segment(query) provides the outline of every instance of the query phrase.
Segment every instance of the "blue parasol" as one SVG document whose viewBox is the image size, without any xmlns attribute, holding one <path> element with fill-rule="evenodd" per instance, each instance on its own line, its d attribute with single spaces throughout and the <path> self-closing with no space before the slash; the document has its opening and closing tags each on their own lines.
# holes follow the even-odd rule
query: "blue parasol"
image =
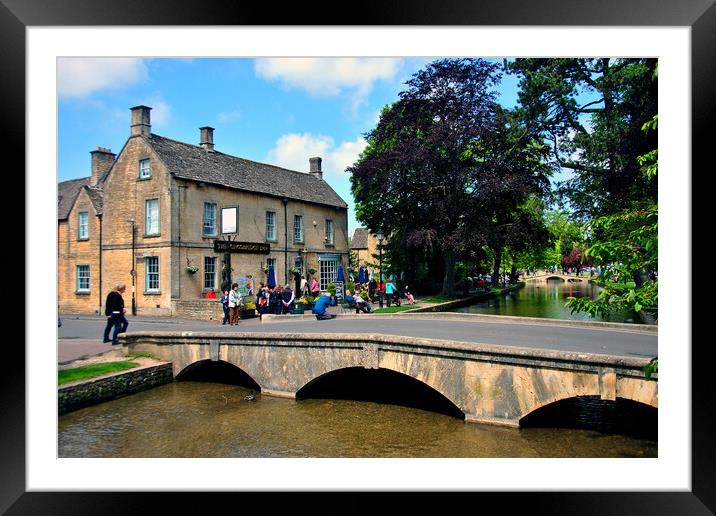
<svg viewBox="0 0 716 516">
<path fill-rule="evenodd" d="M 364 270 L 362 266 L 359 267 L 357 282 L 360 284 L 365 283 L 365 275 Z"/>
<path fill-rule="evenodd" d="M 267 279 L 267 284 L 268 288 L 273 289 L 276 285 L 274 269 L 272 265 L 270 265 L 268 270 Z"/>
<path fill-rule="evenodd" d="M 338 267 L 336 281 L 339 282 L 345 282 L 344 274 L 342 265 L 339 265 Z"/>
</svg>

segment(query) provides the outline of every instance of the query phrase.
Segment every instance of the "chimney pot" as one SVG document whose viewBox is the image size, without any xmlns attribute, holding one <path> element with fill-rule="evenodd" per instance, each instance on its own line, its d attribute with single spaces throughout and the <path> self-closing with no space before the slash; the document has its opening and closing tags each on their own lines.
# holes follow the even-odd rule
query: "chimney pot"
<svg viewBox="0 0 716 516">
<path fill-rule="evenodd" d="M 91 178 L 90 185 L 97 185 L 99 181 L 107 171 L 111 168 L 115 161 L 116 155 L 108 148 L 99 147 L 95 150 L 90 152 L 91 156 Z"/>
<path fill-rule="evenodd" d="M 135 136 L 139 135 L 149 137 L 151 133 L 150 111 L 153 108 L 142 105 L 140 105 L 130 108 L 132 113 L 131 120 L 131 136 Z"/>
<path fill-rule="evenodd" d="M 209 151 L 214 151 L 213 135 L 214 127 L 205 126 L 200 128 L 200 146 L 205 149 Z"/>
<path fill-rule="evenodd" d="M 318 179 L 322 179 L 322 167 L 321 169 L 322 157 L 310 157 L 309 160 L 310 169 L 310 174 Z"/>
</svg>

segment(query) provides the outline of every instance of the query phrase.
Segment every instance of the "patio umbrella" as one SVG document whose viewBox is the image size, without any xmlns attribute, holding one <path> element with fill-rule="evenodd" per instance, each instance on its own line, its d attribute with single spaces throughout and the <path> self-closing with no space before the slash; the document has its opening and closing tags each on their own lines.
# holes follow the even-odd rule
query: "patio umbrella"
<svg viewBox="0 0 716 516">
<path fill-rule="evenodd" d="M 276 286 L 275 275 L 273 266 L 271 265 L 268 270 L 267 279 L 267 286 L 272 289 Z"/>
<path fill-rule="evenodd" d="M 338 267 L 336 281 L 339 282 L 345 282 L 344 273 L 342 265 L 339 265 Z"/>
<path fill-rule="evenodd" d="M 366 277 L 364 268 L 361 266 L 362 267 L 359 267 L 357 283 L 361 284 L 366 282 Z"/>
</svg>

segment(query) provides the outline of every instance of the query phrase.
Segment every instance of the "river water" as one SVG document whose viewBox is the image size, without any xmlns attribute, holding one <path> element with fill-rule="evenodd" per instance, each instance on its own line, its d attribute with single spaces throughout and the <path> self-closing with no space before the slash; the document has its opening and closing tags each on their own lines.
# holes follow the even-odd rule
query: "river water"
<svg viewBox="0 0 716 516">
<path fill-rule="evenodd" d="M 265 396 L 241 386 L 213 382 L 177 381 L 160 387 L 59 416 L 59 457 L 197 458 L 224 457 L 332 457 L 339 458 L 372 457 L 474 458 L 485 457 L 657 457 L 656 435 L 649 435 L 656 427 L 656 410 L 639 420 L 648 422 L 646 434 L 628 436 L 591 429 L 536 427 L 516 429 L 469 423 L 455 416 L 418 408 L 378 402 L 340 399 L 288 399 Z M 573 414 L 573 406 L 557 412 Z M 248 393 L 254 396 L 253 402 L 245 400 Z M 550 425 L 557 421 L 547 414 Z M 586 405 L 599 401 L 587 399 Z"/>
<path fill-rule="evenodd" d="M 592 318 L 588 314 L 576 312 L 572 315 L 569 309 L 564 306 L 569 297 L 582 298 L 580 297 L 596 298 L 601 288 L 594 284 L 588 282 L 586 277 L 580 282 L 563 281 L 559 279 L 545 281 L 527 281 L 525 287 L 511 292 L 503 296 L 465 307 L 450 310 L 456 312 L 558 319 L 581 320 L 592 320 L 612 322 L 642 323 L 636 312 L 625 312 Z"/>
</svg>

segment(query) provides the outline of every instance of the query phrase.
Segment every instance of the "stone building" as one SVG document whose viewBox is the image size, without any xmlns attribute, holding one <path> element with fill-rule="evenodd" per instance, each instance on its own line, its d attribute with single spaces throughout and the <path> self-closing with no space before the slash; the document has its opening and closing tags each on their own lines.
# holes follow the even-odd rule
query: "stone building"
<svg viewBox="0 0 716 516">
<path fill-rule="evenodd" d="M 200 127 L 198 146 L 177 141 L 151 133 L 150 106 L 131 107 L 130 136 L 117 156 L 103 147 L 91 152 L 91 177 L 58 183 L 58 285 L 60 311 L 102 313 L 106 294 L 118 283 L 126 283 L 125 303 L 128 309 L 133 298 L 136 313 L 151 315 L 175 315 L 183 313 L 183 305 L 202 298 L 210 290 L 220 290 L 226 270 L 243 291 L 267 279 L 264 269 L 272 264 L 277 284 L 293 283 L 290 269 L 296 268 L 304 275 L 313 267 L 323 289 L 334 280 L 339 265 L 348 266 L 347 205 L 322 178 L 321 157 L 309 158 L 309 172 L 300 172 L 236 157 L 214 150 L 213 127 Z"/>
<path fill-rule="evenodd" d="M 379 253 L 378 240 L 376 236 L 370 232 L 368 228 L 355 228 L 351 242 L 351 250 L 354 254 L 358 266 L 364 266 L 368 265 L 377 267 L 379 260 Z M 383 244 L 384 251 L 388 241 L 384 237 Z"/>
</svg>

